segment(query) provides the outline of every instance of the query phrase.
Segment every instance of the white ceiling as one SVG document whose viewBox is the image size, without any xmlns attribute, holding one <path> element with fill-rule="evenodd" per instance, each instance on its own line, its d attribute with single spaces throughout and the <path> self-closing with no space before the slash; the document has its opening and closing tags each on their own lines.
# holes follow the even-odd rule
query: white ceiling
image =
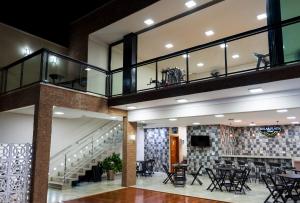
<svg viewBox="0 0 300 203">
<path fill-rule="evenodd" d="M 138 109 L 143 109 L 162 106 L 174 105 L 178 104 L 176 100 L 182 98 L 186 99 L 191 103 L 214 100 L 218 99 L 229 98 L 244 96 L 251 95 L 251 93 L 247 90 L 254 88 L 263 88 L 264 93 L 268 93 L 279 92 L 295 89 L 300 89 L 300 78 L 295 79 L 285 80 L 267 83 L 263 83 L 258 85 L 253 85 L 233 88 L 225 89 L 214 91 L 207 92 L 175 97 L 170 97 L 162 99 L 148 101 L 129 104 L 124 105 L 114 106 L 117 108 L 126 110 L 128 106 L 134 106 Z"/>
<path fill-rule="evenodd" d="M 58 107 L 54 107 L 53 112 L 53 116 L 54 118 L 58 118 L 73 119 L 86 117 L 87 118 L 94 118 L 110 120 L 117 120 L 122 121 L 122 117 L 115 116 L 113 117 L 110 115 L 102 113 L 100 113 L 85 111 L 74 109 Z M 16 109 L 8 111 L 8 112 L 12 113 L 29 115 L 33 115 L 34 113 L 34 106 L 28 106 L 30 107 L 19 108 L 21 109 Z M 54 113 L 56 112 L 61 112 L 65 113 L 62 115 L 58 115 Z"/>
<path fill-rule="evenodd" d="M 274 110 L 270 111 L 263 111 L 243 113 L 227 114 L 222 118 L 217 118 L 213 115 L 208 116 L 190 117 L 180 118 L 176 121 L 170 121 L 167 119 L 163 119 L 146 121 L 146 127 L 164 127 L 185 126 L 191 126 L 194 122 L 198 122 L 201 125 L 219 125 L 217 124 L 229 125 L 237 127 L 245 126 L 249 126 L 250 123 L 254 122 L 257 126 L 266 125 L 273 125 L 277 124 L 288 125 L 293 121 L 300 121 L 300 108 L 296 108 L 294 109 L 288 109 L 288 113 L 278 113 Z M 228 120 L 231 119 L 242 120 L 242 122 L 238 123 Z M 297 118 L 294 120 L 289 120 L 286 118 L 290 116 L 294 116 Z"/>
</svg>

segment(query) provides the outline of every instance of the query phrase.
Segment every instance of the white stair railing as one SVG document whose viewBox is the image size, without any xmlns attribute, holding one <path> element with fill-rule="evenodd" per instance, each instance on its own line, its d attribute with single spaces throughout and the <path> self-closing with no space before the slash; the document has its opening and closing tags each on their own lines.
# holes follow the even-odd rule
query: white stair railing
<svg viewBox="0 0 300 203">
<path fill-rule="evenodd" d="M 109 155 L 113 152 L 116 152 L 121 149 L 122 140 L 123 134 L 121 122 L 113 121 L 90 133 L 66 148 L 52 157 L 50 161 L 49 177 L 55 177 L 66 183 L 67 179 L 71 179 L 74 175 L 78 174 L 83 169 L 82 173 L 84 173 L 85 166 L 90 166 L 86 169 L 90 169 L 93 162 L 99 161 L 103 157 L 100 155 Z"/>
</svg>

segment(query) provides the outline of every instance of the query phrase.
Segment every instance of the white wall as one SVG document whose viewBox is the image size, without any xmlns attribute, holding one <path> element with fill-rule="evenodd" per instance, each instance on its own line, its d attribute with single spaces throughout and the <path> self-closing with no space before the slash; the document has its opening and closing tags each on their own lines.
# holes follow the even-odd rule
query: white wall
<svg viewBox="0 0 300 203">
<path fill-rule="evenodd" d="M 83 118 L 66 119 L 60 118 L 53 118 L 52 124 L 51 147 L 51 156 L 55 154 L 76 141 L 77 140 L 110 121 L 100 119 L 83 117 Z M 10 113 L 0 113 L 0 143 L 32 143 L 33 131 L 33 116 L 31 115 L 20 114 Z"/>
<path fill-rule="evenodd" d="M 62 53 L 66 54 L 68 50 L 67 48 L 51 42 L 36 36 L 30 34 L 14 28 L 4 24 L 0 23 L 0 59 L 0 67 L 2 67 L 11 63 L 25 56 L 23 54 L 23 49 L 26 47 L 30 48 L 32 52 L 36 51 L 39 49 L 43 48 L 47 48 L 56 52 Z"/>
<path fill-rule="evenodd" d="M 180 162 L 184 160 L 183 159 L 187 157 L 187 131 L 186 127 L 178 127 L 178 131 L 180 142 L 180 147 L 179 152 Z"/>
<path fill-rule="evenodd" d="M 136 160 L 141 161 L 145 160 L 144 159 L 144 129 L 139 127 L 138 126 L 137 133 L 136 141 L 137 149 Z"/>
</svg>

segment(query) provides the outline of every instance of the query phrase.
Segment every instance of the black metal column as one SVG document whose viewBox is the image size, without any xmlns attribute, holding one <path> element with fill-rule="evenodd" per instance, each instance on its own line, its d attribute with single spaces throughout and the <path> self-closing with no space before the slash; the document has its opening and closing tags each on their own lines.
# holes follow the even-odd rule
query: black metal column
<svg viewBox="0 0 300 203">
<path fill-rule="evenodd" d="M 282 33 L 282 29 L 279 27 L 275 28 L 277 29 L 273 29 L 268 32 L 269 46 L 270 59 L 270 63 L 271 67 L 272 67 L 283 64 L 284 62 L 283 42 Z M 267 0 L 267 17 L 268 15 L 267 22 L 269 26 L 272 26 L 279 25 L 281 22 L 281 13 L 280 0 Z"/>
<path fill-rule="evenodd" d="M 123 94 L 127 94 L 136 92 L 137 88 L 136 82 L 137 78 L 137 72 L 136 67 L 131 66 L 137 63 L 137 35 L 133 33 L 130 34 L 126 35 L 124 38 L 124 42 L 123 47 L 124 45 L 123 52 Z"/>
</svg>

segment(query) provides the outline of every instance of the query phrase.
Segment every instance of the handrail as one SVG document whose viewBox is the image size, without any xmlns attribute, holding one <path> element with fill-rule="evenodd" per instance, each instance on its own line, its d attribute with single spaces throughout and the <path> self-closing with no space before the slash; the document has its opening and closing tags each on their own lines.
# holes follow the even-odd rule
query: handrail
<svg viewBox="0 0 300 203">
<path fill-rule="evenodd" d="M 199 50 L 222 44 L 226 42 L 229 42 L 237 40 L 268 31 L 293 24 L 299 23 L 300 21 L 300 16 L 285 20 L 280 23 L 280 24 L 264 26 L 262 27 L 250 30 L 240 33 L 227 37 L 223 38 L 210 42 L 192 47 L 175 52 L 161 56 L 144 61 L 137 63 L 134 64 L 130 67 L 138 67 L 143 66 L 160 61 L 179 56 L 190 52 L 199 51 Z M 124 67 L 116 69 L 115 69 L 111 71 L 111 74 L 122 71 Z"/>
<path fill-rule="evenodd" d="M 77 145 L 75 144 L 80 144 L 81 141 L 85 139 L 88 139 L 89 136 L 94 133 L 98 130 L 102 128 L 103 128 L 109 124 L 114 122 L 115 121 L 110 121 L 104 124 L 104 125 L 100 127 L 95 130 L 94 130 L 78 140 L 69 145 L 62 150 L 58 152 L 52 156 L 51 155 L 50 160 L 52 160 L 59 156 L 60 155 L 64 152 L 71 148 L 71 147 Z"/>
</svg>

